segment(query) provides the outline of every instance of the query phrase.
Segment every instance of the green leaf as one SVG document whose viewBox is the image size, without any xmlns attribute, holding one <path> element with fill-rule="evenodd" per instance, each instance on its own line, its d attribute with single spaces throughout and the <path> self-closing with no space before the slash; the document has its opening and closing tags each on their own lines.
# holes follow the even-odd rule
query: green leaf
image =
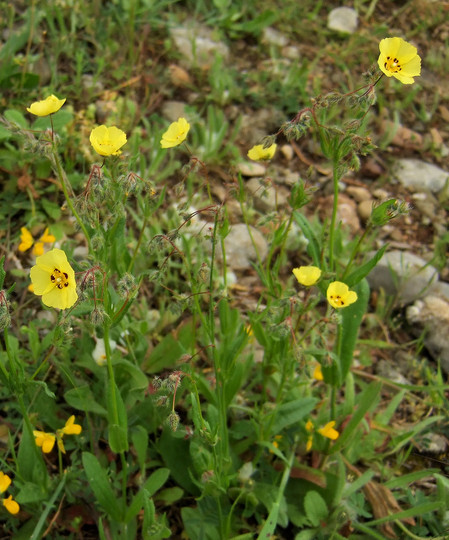
<svg viewBox="0 0 449 540">
<path fill-rule="evenodd" d="M 392 521 L 399 520 L 403 520 L 412 517 L 416 517 L 425 514 L 434 512 L 443 508 L 443 501 L 436 501 L 434 502 L 426 503 L 410 508 L 410 509 L 386 516 L 382 518 L 369 522 L 365 523 L 365 525 L 370 526 L 375 526 Z"/>
<path fill-rule="evenodd" d="M 308 491 L 306 495 L 304 500 L 304 504 L 305 512 L 313 527 L 318 527 L 322 521 L 324 521 L 328 518 L 329 512 L 326 503 L 319 493 L 315 491 Z"/>
<path fill-rule="evenodd" d="M 314 265 L 320 267 L 324 272 L 324 268 L 321 268 L 322 264 L 321 249 L 319 242 L 307 218 L 302 214 L 296 211 L 294 213 L 295 222 L 296 221 L 308 241 L 307 250 L 313 261 Z"/>
<path fill-rule="evenodd" d="M 73 408 L 86 412 L 90 412 L 102 416 L 106 416 L 107 412 L 104 407 L 97 403 L 91 389 L 91 387 L 86 385 L 71 389 L 65 392 L 64 395 L 65 401 Z"/>
<path fill-rule="evenodd" d="M 98 502 L 114 521 L 120 521 L 121 519 L 122 513 L 117 501 L 117 497 L 112 488 L 109 480 L 104 470 L 101 466 L 97 458 L 92 454 L 88 452 L 83 452 L 82 457 L 82 461 L 88 482 Z"/>
<path fill-rule="evenodd" d="M 108 442 L 112 451 L 118 453 L 125 451 L 128 451 L 129 447 L 128 443 L 127 412 L 118 387 L 110 380 L 107 393 L 108 413 L 109 424 L 108 428 L 109 432 Z"/>
<path fill-rule="evenodd" d="M 144 498 L 150 498 L 164 485 L 168 478 L 170 473 L 169 469 L 161 468 L 153 472 L 149 478 L 145 482 L 141 489 L 133 499 L 128 509 L 124 520 L 126 524 L 134 517 L 135 517 L 143 506 L 144 502 Z"/>
<path fill-rule="evenodd" d="M 315 398 L 307 397 L 285 403 L 279 406 L 276 411 L 276 419 L 273 426 L 272 435 L 280 433 L 283 429 L 300 421 L 312 411 L 318 401 Z"/>
<path fill-rule="evenodd" d="M 3 256 L 0 260 L 0 289 L 4 288 L 3 287 L 4 280 L 6 276 L 6 271 L 5 273 L 4 266 L 5 256 Z"/>
<path fill-rule="evenodd" d="M 348 286 L 350 288 L 354 287 L 357 284 L 369 274 L 371 270 L 375 267 L 384 254 L 389 244 L 384 244 L 370 260 L 363 264 L 344 279 L 344 281 Z"/>
<path fill-rule="evenodd" d="M 10 122 L 20 127 L 21 128 L 28 128 L 28 123 L 25 118 L 22 112 L 13 109 L 9 109 L 4 112 L 4 117 Z"/>
<path fill-rule="evenodd" d="M 59 220 L 61 216 L 61 210 L 60 205 L 57 204 L 53 202 L 46 198 L 41 198 L 41 203 L 45 211 L 48 215 L 51 218 L 55 221 Z"/>
<path fill-rule="evenodd" d="M 357 402 L 357 407 L 349 422 L 339 437 L 330 449 L 330 453 L 334 453 L 341 450 L 350 439 L 352 436 L 367 412 L 376 405 L 382 384 L 380 383 L 373 383 L 365 388 L 363 392 L 359 396 Z"/>
<path fill-rule="evenodd" d="M 146 458 L 148 447 L 148 432 L 143 426 L 139 425 L 132 428 L 131 437 L 132 443 L 135 449 L 140 469 L 143 471 L 145 470 Z"/>
<path fill-rule="evenodd" d="M 351 305 L 340 310 L 341 316 L 341 334 L 339 337 L 339 351 L 335 351 L 336 359 L 332 365 L 328 366 L 321 365 L 325 383 L 331 384 L 336 387 L 340 387 L 345 379 L 351 367 L 359 330 L 362 319 L 367 309 L 370 291 L 368 283 L 365 279 L 352 289 L 358 294 L 357 301 Z"/>
</svg>

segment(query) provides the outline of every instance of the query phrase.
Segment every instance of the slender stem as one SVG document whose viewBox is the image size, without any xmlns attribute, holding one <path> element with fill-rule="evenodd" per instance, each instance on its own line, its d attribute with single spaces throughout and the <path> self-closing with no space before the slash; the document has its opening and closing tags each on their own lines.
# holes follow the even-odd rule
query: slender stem
<svg viewBox="0 0 449 540">
<path fill-rule="evenodd" d="M 343 274 L 341 280 L 344 281 L 344 279 L 348 273 L 349 270 L 364 240 L 372 229 L 372 225 L 373 224 L 369 223 L 366 228 L 362 235 L 359 238 L 357 243 L 354 247 L 351 253 L 350 257 Z"/>
<path fill-rule="evenodd" d="M 338 165 L 337 161 L 334 157 L 333 166 L 333 188 L 334 192 L 333 203 L 333 207 L 330 227 L 329 238 L 329 268 L 331 272 L 335 271 L 334 264 L 334 253 L 335 231 L 338 206 L 339 182 Z"/>
<path fill-rule="evenodd" d="M 144 220 L 142 226 L 140 230 L 138 241 L 131 260 L 128 266 L 127 272 L 131 272 L 133 270 L 134 264 L 142 243 L 144 235 L 144 232 L 148 223 L 148 218 L 145 214 Z"/>
<path fill-rule="evenodd" d="M 81 219 L 72 202 L 68 192 L 67 187 L 65 180 L 65 174 L 62 168 L 58 153 L 54 147 L 52 154 L 54 159 L 55 171 L 62 187 L 67 204 L 76 220 L 83 232 L 85 236 L 86 240 L 88 244 L 89 252 L 91 251 L 91 243 L 89 234 L 86 227 Z"/>
</svg>

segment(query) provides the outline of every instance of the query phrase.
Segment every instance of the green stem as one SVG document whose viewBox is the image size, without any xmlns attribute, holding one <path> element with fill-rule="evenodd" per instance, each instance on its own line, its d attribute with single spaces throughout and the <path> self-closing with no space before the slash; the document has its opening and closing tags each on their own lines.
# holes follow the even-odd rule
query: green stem
<svg viewBox="0 0 449 540">
<path fill-rule="evenodd" d="M 279 511 L 284 494 L 290 475 L 295 455 L 296 448 L 296 444 L 294 444 L 282 477 L 278 490 L 276 499 L 272 506 L 268 517 L 257 539 L 258 540 L 264 540 L 271 537 L 274 533 L 278 522 Z"/>
<path fill-rule="evenodd" d="M 369 223 L 366 228 L 362 235 L 359 239 L 357 243 L 354 247 L 351 253 L 350 257 L 343 274 L 341 280 L 344 281 L 344 279 L 347 275 L 350 268 L 358 252 L 360 247 L 364 240 L 372 229 L 372 225 L 373 224 Z"/>
<path fill-rule="evenodd" d="M 138 241 L 131 260 L 128 266 L 127 272 L 129 272 L 130 273 L 133 269 L 136 258 L 141 246 L 143 240 L 144 234 L 145 229 L 148 223 L 148 218 L 146 214 L 142 225 L 142 226 L 140 230 Z"/>
<path fill-rule="evenodd" d="M 56 148 L 53 147 L 53 156 L 55 168 L 56 173 L 59 181 L 62 187 L 63 191 L 67 204 L 81 229 L 83 232 L 85 237 L 88 244 L 89 252 L 91 252 L 91 245 L 90 236 L 85 225 L 84 224 L 74 206 L 68 192 L 66 183 L 65 178 L 65 174 L 62 167 Z"/>
<path fill-rule="evenodd" d="M 334 253 L 335 231 L 338 206 L 339 183 L 338 164 L 334 157 L 333 166 L 333 189 L 334 193 L 333 202 L 333 207 L 330 227 L 329 238 L 329 268 L 331 272 L 335 271 L 334 264 Z"/>
</svg>

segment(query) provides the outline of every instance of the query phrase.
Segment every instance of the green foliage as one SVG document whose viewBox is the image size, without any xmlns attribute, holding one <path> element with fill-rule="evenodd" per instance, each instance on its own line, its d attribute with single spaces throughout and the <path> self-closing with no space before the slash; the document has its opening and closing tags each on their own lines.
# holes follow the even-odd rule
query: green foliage
<svg viewBox="0 0 449 540">
<path fill-rule="evenodd" d="M 177 537 L 245 540 L 283 535 L 297 539 L 385 538 L 385 530 L 416 537 L 444 535 L 448 528 L 449 483 L 438 468 L 417 467 L 413 450 L 427 448 L 432 433 L 447 433 L 447 388 L 443 375 L 420 363 L 417 385 L 387 381 L 370 368 L 380 356 L 397 354 L 392 322 L 382 311 L 381 295 L 374 314 L 366 279 L 389 247 L 379 244 L 368 260 L 381 228 L 410 210 L 409 205 L 395 198 L 378 203 L 360 236 L 349 232 L 336 219 L 342 179 L 359 170 L 364 157 L 376 150 L 370 137 L 378 117 L 370 112 L 376 98 L 379 116 L 394 107 L 398 127 L 407 117 L 427 129 L 444 98 L 439 93 L 425 101 L 418 83 L 409 90 L 369 70 L 362 88 L 356 80 L 374 51 L 364 34 L 335 35 L 325 27 L 324 3 L 286 1 L 281 9 L 273 2 L 144 0 L 80 3 L 68 1 L 3 5 L 0 82 L 3 110 L 0 125 L 1 224 L 2 252 L 0 263 L 0 395 L 3 405 L 1 472 L 13 478 L 7 491 L 22 507 L 15 516 L 2 504 L 2 531 L 14 539 L 78 537 L 163 539 Z M 34 249 L 47 226 L 76 273 L 78 302 L 66 309 L 49 308 L 28 290 L 30 267 L 36 264 Z M 171 29 L 194 17 L 231 48 L 231 59 L 216 54 L 210 66 L 189 65 L 173 44 Z M 268 125 L 260 140 L 278 144 L 278 153 L 262 175 L 261 186 L 271 185 L 278 198 L 270 211 L 248 196 L 245 177 L 238 169 L 253 141 Z M 159 143 L 170 122 L 160 116 L 162 102 L 180 100 L 191 127 L 185 144 L 164 150 Z M 100 156 L 89 145 L 89 131 L 97 124 L 121 126 L 129 138 L 120 155 Z M 236 222 L 247 226 L 249 266 L 236 271 L 230 241 Z M 62 110 L 50 116 L 36 117 L 25 111 L 31 102 L 53 94 L 68 99 Z M 353 305 L 334 309 L 327 301 L 327 286 L 341 280 L 358 296 Z M 317 171 L 332 170 L 333 203 L 328 219 L 316 212 L 321 196 Z M 290 273 L 295 265 L 318 265 L 322 276 L 314 286 L 298 284 Z M 372 36 L 385 37 L 386 25 L 370 20 L 376 3 L 357 2 L 356 6 Z M 443 271 L 447 234 L 435 239 L 435 261 Z M 34 242 L 26 251 L 18 250 L 26 226 Z M 429 66 L 444 65 L 444 55 L 428 52 Z M 284 169 L 298 166 L 296 181 L 283 180 Z M 304 251 L 291 247 L 291 236 L 300 236 Z M 52 448 L 36 446 L 42 434 L 50 438 Z M 255 228 L 266 239 L 267 251 L 256 242 Z M 374 488 L 385 495 L 380 516 Z M 392 143 L 392 133 L 378 140 L 381 149 Z M 419 355 L 418 345 L 400 343 Z M 431 19 L 440 24 L 441 11 Z"/>
</svg>

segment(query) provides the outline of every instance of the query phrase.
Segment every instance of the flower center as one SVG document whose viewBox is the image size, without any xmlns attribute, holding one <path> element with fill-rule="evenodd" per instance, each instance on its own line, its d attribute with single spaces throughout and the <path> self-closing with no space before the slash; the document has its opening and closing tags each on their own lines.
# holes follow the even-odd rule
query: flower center
<svg viewBox="0 0 449 540">
<path fill-rule="evenodd" d="M 386 57 L 386 61 L 384 64 L 385 69 L 393 73 L 397 73 L 397 72 L 401 71 L 402 68 L 397 58 L 393 58 L 389 56 Z"/>
<path fill-rule="evenodd" d="M 55 284 L 58 289 L 62 289 L 69 286 L 68 278 L 68 274 L 66 272 L 62 272 L 58 269 L 56 267 L 50 277 L 52 283 Z"/>
<path fill-rule="evenodd" d="M 341 307 L 345 305 L 345 303 L 341 296 L 339 295 L 330 295 L 330 299 L 332 300 Z"/>
</svg>

